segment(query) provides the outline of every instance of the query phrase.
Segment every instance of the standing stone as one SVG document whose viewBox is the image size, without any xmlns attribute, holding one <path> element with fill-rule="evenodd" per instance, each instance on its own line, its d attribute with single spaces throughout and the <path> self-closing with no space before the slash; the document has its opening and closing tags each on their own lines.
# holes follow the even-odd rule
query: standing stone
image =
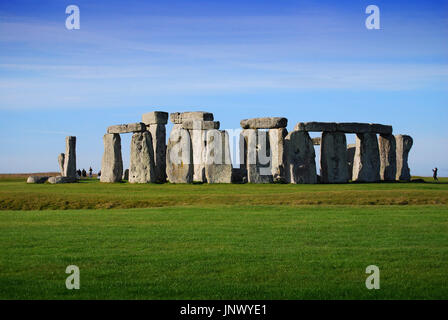
<svg viewBox="0 0 448 320">
<path fill-rule="evenodd" d="M 380 156 L 380 176 L 381 180 L 388 181 L 394 181 L 396 178 L 396 144 L 394 135 L 390 134 L 386 135 L 381 134 L 378 139 Z"/>
<path fill-rule="evenodd" d="M 353 167 L 353 173 L 352 180 L 359 182 L 375 182 L 380 180 L 380 159 L 379 152 L 377 135 L 374 133 L 360 133 L 356 135 L 356 148 Z"/>
<path fill-rule="evenodd" d="M 232 167 L 230 154 L 229 137 L 227 131 L 212 130 L 208 130 L 206 134 L 207 139 L 206 148 L 207 149 L 206 153 L 205 172 L 207 183 L 232 183 Z"/>
<path fill-rule="evenodd" d="M 103 138 L 104 148 L 104 152 L 102 160 L 101 174 L 100 181 L 110 183 L 117 182 L 121 181 L 123 172 L 123 166 L 121 148 L 121 138 L 119 134 L 105 134 Z"/>
<path fill-rule="evenodd" d="M 297 184 L 313 184 L 317 183 L 316 165 L 315 158 L 315 152 L 313 142 L 307 131 L 292 131 L 285 137 L 286 168 L 285 176 L 287 182 Z"/>
<path fill-rule="evenodd" d="M 192 129 L 194 130 L 188 130 L 191 138 L 192 151 L 193 169 L 193 181 L 202 183 L 206 182 L 205 166 L 206 150 L 206 138 L 207 130 L 198 130 Z"/>
<path fill-rule="evenodd" d="M 408 135 L 395 135 L 396 145 L 396 160 L 397 166 L 396 179 L 404 181 L 410 181 L 411 178 L 410 171 L 408 164 L 408 158 L 409 152 L 413 145 L 413 138 Z"/>
<path fill-rule="evenodd" d="M 154 155 L 155 182 L 162 183 L 166 182 L 166 126 L 163 124 L 150 124 L 147 130 L 151 133 Z"/>
<path fill-rule="evenodd" d="M 148 131 L 140 133 L 134 133 L 131 140 L 131 146 L 129 176 L 129 183 L 149 183 L 155 181 L 154 158 L 153 145 L 151 135 Z"/>
<path fill-rule="evenodd" d="M 58 158 L 58 162 L 61 174 L 62 177 L 64 174 L 64 169 L 65 155 L 66 154 L 62 153 L 60 154 L 59 154 Z"/>
<path fill-rule="evenodd" d="M 323 132 L 321 142 L 321 154 L 320 158 L 321 164 L 321 183 L 347 183 L 349 179 L 348 173 L 347 152 L 347 146 L 345 133 L 340 132 Z"/>
<path fill-rule="evenodd" d="M 66 139 L 66 148 L 64 162 L 64 172 L 63 176 L 70 177 L 76 177 L 76 137 L 74 136 L 67 136 Z"/>
<path fill-rule="evenodd" d="M 245 129 L 240 133 L 244 140 L 240 140 L 241 145 L 239 149 L 243 149 L 244 157 L 244 162 L 247 172 L 247 182 L 252 183 L 272 183 L 273 181 L 271 166 L 271 157 L 268 132 L 255 129 Z"/>
<path fill-rule="evenodd" d="M 129 169 L 125 169 L 122 177 L 122 180 L 124 180 L 128 181 L 129 179 Z"/>
<path fill-rule="evenodd" d="M 167 147 L 166 156 L 166 170 L 168 181 L 172 183 L 192 183 L 193 171 L 192 152 L 190 135 L 188 130 L 182 129 L 181 124 L 175 124 L 170 134 Z"/>
<path fill-rule="evenodd" d="M 356 144 L 349 144 L 347 147 L 347 158 L 348 170 L 348 174 L 349 180 L 352 180 L 353 168 L 354 159 L 355 155 L 356 148 Z"/>
<path fill-rule="evenodd" d="M 285 128 L 281 128 L 277 129 L 269 129 L 269 137 L 270 147 L 272 158 L 271 170 L 273 178 L 273 181 L 278 182 L 285 182 L 285 166 L 286 168 L 285 159 L 285 152 L 284 148 L 285 138 L 288 132 Z"/>
</svg>

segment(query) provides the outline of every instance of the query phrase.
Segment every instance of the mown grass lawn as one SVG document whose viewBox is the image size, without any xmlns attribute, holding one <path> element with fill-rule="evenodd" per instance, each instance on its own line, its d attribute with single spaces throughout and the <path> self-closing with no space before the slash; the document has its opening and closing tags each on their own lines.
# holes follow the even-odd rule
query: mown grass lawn
<svg viewBox="0 0 448 320">
<path fill-rule="evenodd" d="M 448 183 L 412 183 L 323 185 L 160 185 L 101 184 L 93 180 L 64 185 L 26 185 L 23 178 L 0 179 L 0 299 L 448 299 Z M 73 264 L 81 269 L 81 290 L 65 289 L 66 267 Z M 365 268 L 376 264 L 380 269 L 380 290 L 367 290 Z"/>
<path fill-rule="evenodd" d="M 0 222 L 0 299 L 7 299 L 391 299 L 448 299 L 447 263 L 448 259 L 448 210 L 446 206 L 303 206 L 299 207 L 277 206 L 226 206 L 221 208 L 179 207 L 143 209 L 20 211 L 2 211 Z M 70 264 L 78 265 L 81 275 L 81 290 L 67 290 L 65 286 L 65 268 Z M 373 264 L 380 268 L 381 290 L 367 290 L 365 286 L 365 267 Z"/>
</svg>

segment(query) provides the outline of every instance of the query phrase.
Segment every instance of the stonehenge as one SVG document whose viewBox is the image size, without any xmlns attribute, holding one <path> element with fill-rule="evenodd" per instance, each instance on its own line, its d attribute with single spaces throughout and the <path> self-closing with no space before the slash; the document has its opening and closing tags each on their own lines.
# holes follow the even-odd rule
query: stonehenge
<svg viewBox="0 0 448 320">
<path fill-rule="evenodd" d="M 412 145 L 412 137 L 405 135 L 392 135 L 392 126 L 374 123 L 343 122 L 298 122 L 290 133 L 286 128 L 288 121 L 285 117 L 271 117 L 244 119 L 240 121 L 239 142 L 239 167 L 232 165 L 231 156 L 232 142 L 228 131 L 220 130 L 220 122 L 215 120 L 213 113 L 202 111 L 172 112 L 153 111 L 143 114 L 140 122 L 109 126 L 103 138 L 104 146 L 100 182 L 118 182 L 125 179 L 132 183 L 218 183 L 285 183 L 300 184 L 366 182 L 410 180 L 410 172 L 408 164 L 408 155 Z M 129 171 L 123 172 L 120 134 L 132 133 Z M 68 160 L 74 157 L 74 141 L 68 138 L 66 153 L 59 156 L 58 160 L 62 171 L 67 172 L 74 164 Z M 320 146 L 320 177 L 317 173 L 315 146 Z M 346 134 L 356 134 L 356 145 L 347 145 Z M 169 118 L 173 126 L 167 140 L 166 127 Z M 322 136 L 310 138 L 310 132 L 319 132 Z"/>
</svg>

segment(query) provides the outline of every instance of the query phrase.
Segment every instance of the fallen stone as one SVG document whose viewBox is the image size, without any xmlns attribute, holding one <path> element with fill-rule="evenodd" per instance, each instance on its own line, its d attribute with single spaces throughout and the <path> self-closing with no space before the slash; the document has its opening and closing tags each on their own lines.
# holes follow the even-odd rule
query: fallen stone
<svg viewBox="0 0 448 320">
<path fill-rule="evenodd" d="M 168 120 L 168 114 L 167 112 L 159 111 L 152 111 L 154 112 L 149 112 L 142 115 L 142 122 L 147 126 L 151 125 L 156 124 L 166 125 Z"/>
<path fill-rule="evenodd" d="M 241 120 L 240 124 L 243 129 L 269 129 L 282 128 L 286 128 L 288 121 L 286 118 L 282 117 L 267 117 L 265 118 L 254 118 Z"/>
<path fill-rule="evenodd" d="M 198 111 L 194 111 L 196 112 L 185 112 L 181 113 L 179 112 L 171 113 L 170 116 L 170 121 L 175 124 L 181 124 L 184 120 L 190 120 L 213 121 L 214 119 L 213 114 L 208 112 Z"/>
<path fill-rule="evenodd" d="M 317 179 L 315 157 L 315 152 L 313 142 L 307 131 L 292 131 L 286 136 L 285 141 L 286 165 L 286 180 L 288 183 L 301 184 L 313 184 L 317 183 Z"/>
<path fill-rule="evenodd" d="M 66 154 L 63 153 L 59 154 L 58 158 L 58 162 L 60 170 L 62 177 L 65 173 L 64 174 L 64 169 L 65 155 Z"/>
<path fill-rule="evenodd" d="M 347 183 L 349 179 L 347 157 L 347 146 L 345 134 L 340 132 L 323 132 L 322 136 L 321 153 L 320 159 L 321 165 L 321 176 L 320 178 L 322 183 Z"/>
<path fill-rule="evenodd" d="M 388 181 L 394 181 L 396 178 L 396 145 L 395 138 L 392 134 L 384 135 L 380 135 L 378 140 L 380 157 L 380 176 L 381 180 Z"/>
<path fill-rule="evenodd" d="M 121 181 L 123 173 L 123 166 L 121 148 L 121 138 L 119 134 L 105 134 L 103 138 L 104 148 L 104 152 L 102 160 L 101 174 L 100 181 L 103 182 L 110 183 L 117 182 Z"/>
<path fill-rule="evenodd" d="M 337 131 L 337 124 L 333 122 L 298 122 L 293 130 L 298 131 L 319 132 L 332 132 Z"/>
<path fill-rule="evenodd" d="M 146 126 L 144 123 L 140 122 L 138 123 L 124 124 L 109 126 L 107 129 L 107 133 L 110 134 L 133 133 L 134 132 L 142 132 L 146 131 Z"/>
<path fill-rule="evenodd" d="M 192 154 L 191 139 L 188 130 L 183 129 L 178 123 L 173 128 L 170 134 L 167 147 L 166 160 L 166 172 L 168 181 L 172 183 L 191 183 L 193 179 L 193 165 Z"/>
<path fill-rule="evenodd" d="M 154 156 L 153 146 L 151 134 L 147 131 L 140 133 L 134 133 L 131 140 L 130 166 L 129 171 L 129 183 L 149 183 L 155 181 Z"/>
<path fill-rule="evenodd" d="M 369 133 L 371 132 L 371 128 L 370 124 L 366 123 L 365 123 L 346 122 L 348 123 L 337 123 L 337 126 L 336 131 L 347 133 Z"/>
<path fill-rule="evenodd" d="M 27 183 L 32 184 L 32 183 L 37 184 L 41 184 L 46 182 L 49 178 L 49 176 L 29 176 L 27 180 Z"/>
<path fill-rule="evenodd" d="M 163 124 L 152 124 L 146 129 L 151 133 L 153 145 L 154 155 L 155 177 L 155 183 L 162 183 L 166 182 L 166 126 Z"/>
<path fill-rule="evenodd" d="M 353 167 L 353 171 L 352 180 L 359 182 L 376 182 L 380 180 L 380 160 L 377 136 L 375 133 L 361 133 L 357 134 L 356 143 L 356 148 Z"/>
<path fill-rule="evenodd" d="M 206 181 L 209 183 L 232 183 L 232 167 L 230 155 L 229 137 L 226 131 L 212 130 L 208 130 L 206 136 L 207 140 L 206 147 L 206 160 L 205 169 Z"/>
<path fill-rule="evenodd" d="M 396 180 L 405 181 L 410 181 L 411 177 L 410 170 L 408 164 L 408 156 L 411 149 L 413 145 L 413 140 L 411 136 L 407 135 L 395 135 L 396 145 L 396 161 L 397 165 Z"/>
<path fill-rule="evenodd" d="M 70 183 L 74 183 L 78 181 L 79 180 L 75 177 L 71 177 L 58 176 L 54 177 L 50 177 L 48 178 L 48 182 L 51 184 L 55 184 Z"/>
<path fill-rule="evenodd" d="M 193 130 L 204 130 L 219 129 L 220 125 L 220 121 L 211 121 L 191 120 L 184 120 L 182 123 L 182 128 L 184 129 Z"/>
<path fill-rule="evenodd" d="M 67 136 L 66 139 L 66 147 L 64 161 L 64 174 L 61 176 L 72 177 L 76 177 L 76 137 L 74 136 Z"/>
<path fill-rule="evenodd" d="M 284 147 L 285 142 L 285 138 L 288 132 L 286 128 L 279 128 L 277 129 L 268 129 L 269 137 L 271 157 L 272 160 L 271 165 L 271 171 L 274 182 L 285 182 L 286 180 L 285 176 L 286 164 L 285 158 L 286 158 Z"/>
<path fill-rule="evenodd" d="M 128 181 L 129 179 L 129 169 L 125 169 L 122 177 L 122 180 Z"/>
</svg>

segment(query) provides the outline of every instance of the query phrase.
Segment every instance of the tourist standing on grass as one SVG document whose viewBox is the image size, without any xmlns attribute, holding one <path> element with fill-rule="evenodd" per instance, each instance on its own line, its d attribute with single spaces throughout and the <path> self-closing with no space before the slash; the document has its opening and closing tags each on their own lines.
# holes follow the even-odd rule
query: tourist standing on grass
<svg viewBox="0 0 448 320">
<path fill-rule="evenodd" d="M 90 166 L 89 173 L 89 178 L 92 178 L 92 174 L 93 170 Z"/>
<path fill-rule="evenodd" d="M 437 175 L 438 171 L 438 168 L 437 167 L 433 169 L 433 177 L 434 181 L 438 181 Z"/>
<path fill-rule="evenodd" d="M 101 175 L 101 169 L 97 174 L 97 179 L 100 179 Z"/>
</svg>

